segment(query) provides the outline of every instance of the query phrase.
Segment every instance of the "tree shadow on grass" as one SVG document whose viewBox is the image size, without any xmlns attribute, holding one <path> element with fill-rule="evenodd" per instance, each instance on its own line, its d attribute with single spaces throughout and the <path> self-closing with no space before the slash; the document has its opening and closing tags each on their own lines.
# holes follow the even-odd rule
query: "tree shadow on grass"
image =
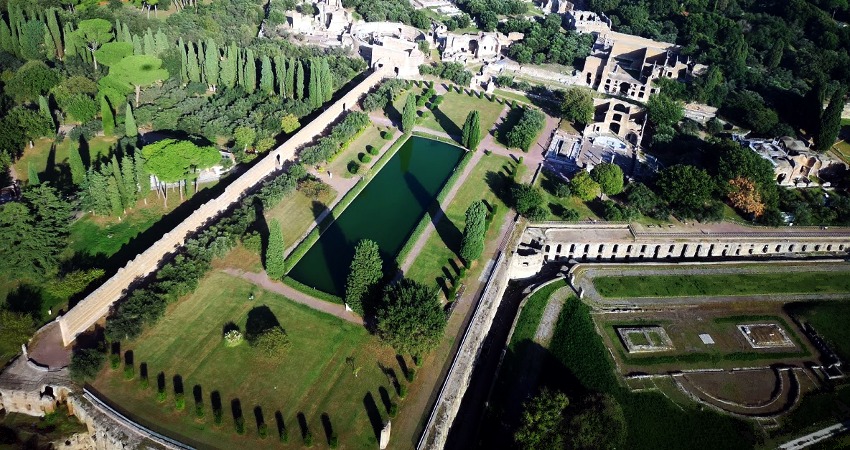
<svg viewBox="0 0 850 450">
<path fill-rule="evenodd" d="M 329 445 L 334 434 L 333 429 L 329 416 L 326 412 L 321 415 L 321 420 L 325 434 L 326 440 Z"/>
<path fill-rule="evenodd" d="M 510 187 L 515 183 L 509 176 L 502 172 L 488 171 L 485 175 L 485 181 L 491 191 L 503 202 L 507 205 L 512 205 L 512 199 L 510 193 Z"/>
<path fill-rule="evenodd" d="M 302 411 L 297 414 L 297 419 L 299 426 L 301 434 L 302 439 L 305 439 L 309 433 L 309 429 L 306 417 Z"/>
<path fill-rule="evenodd" d="M 265 422 L 263 412 L 261 407 L 259 406 L 255 406 L 253 410 L 255 420 L 258 432 L 265 424 Z"/>
<path fill-rule="evenodd" d="M 182 376 L 180 375 L 174 375 L 173 378 L 173 386 L 174 394 L 176 395 L 180 395 L 184 394 L 184 389 Z"/>
<path fill-rule="evenodd" d="M 508 132 L 514 128 L 514 127 L 519 121 L 523 114 L 523 108 L 511 108 L 498 127 L 495 137 L 498 142 L 508 147 L 508 145 L 506 137 Z"/>
<path fill-rule="evenodd" d="M 277 430 L 279 438 L 282 442 L 284 440 L 284 436 L 286 436 L 286 429 L 282 413 L 278 409 L 274 414 L 276 425 Z"/>
<path fill-rule="evenodd" d="M 386 412 L 389 413 L 391 406 L 392 402 L 388 390 L 383 386 L 379 386 L 379 395 Z"/>
<path fill-rule="evenodd" d="M 438 107 L 432 110 L 434 117 L 437 122 L 443 129 L 453 140 L 458 141 L 462 136 L 462 130 Z"/>
<path fill-rule="evenodd" d="M 380 439 L 380 434 L 383 427 L 383 421 L 377 405 L 371 392 L 368 392 L 364 397 L 363 403 L 365 408 L 375 435 L 376 439 Z"/>
<path fill-rule="evenodd" d="M 22 284 L 13 291 L 8 294 L 6 298 L 6 308 L 10 311 L 27 314 L 33 317 L 35 320 L 40 321 L 44 313 L 42 310 L 43 304 L 42 290 L 36 286 L 27 284 Z"/>
<path fill-rule="evenodd" d="M 272 328 L 280 327 L 280 324 L 273 312 L 265 305 L 252 308 L 248 313 L 245 333 L 247 341 L 253 341 L 266 331 Z"/>
</svg>

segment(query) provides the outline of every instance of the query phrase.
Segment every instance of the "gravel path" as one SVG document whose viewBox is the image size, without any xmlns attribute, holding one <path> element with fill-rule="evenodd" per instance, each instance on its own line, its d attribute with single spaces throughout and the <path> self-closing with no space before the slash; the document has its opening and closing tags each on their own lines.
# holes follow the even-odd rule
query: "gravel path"
<svg viewBox="0 0 850 450">
<path fill-rule="evenodd" d="M 248 272 L 236 269 L 224 269 L 223 272 L 229 275 L 241 278 L 254 284 L 264 289 L 284 296 L 291 300 L 317 310 L 330 314 L 339 318 L 358 325 L 364 325 L 363 319 L 352 312 L 346 311 L 343 305 L 337 304 L 314 298 L 280 282 L 276 281 L 270 279 L 265 272 L 258 273 Z"/>
<path fill-rule="evenodd" d="M 575 293 L 568 287 L 563 287 L 552 294 L 546 306 L 535 334 L 534 340 L 542 346 L 547 347 L 552 339 L 559 315 L 567 299 Z"/>
</svg>

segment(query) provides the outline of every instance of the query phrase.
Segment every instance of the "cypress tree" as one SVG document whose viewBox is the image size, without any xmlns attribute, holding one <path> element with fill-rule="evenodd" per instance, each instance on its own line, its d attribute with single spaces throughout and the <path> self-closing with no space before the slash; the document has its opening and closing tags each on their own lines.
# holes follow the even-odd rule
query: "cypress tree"
<svg viewBox="0 0 850 450">
<path fill-rule="evenodd" d="M 486 231 L 486 217 L 487 211 L 486 207 L 482 201 L 479 200 L 472 203 L 468 208 L 466 212 L 466 221 L 459 255 L 465 262 L 467 266 L 480 257 L 484 249 L 484 242 Z"/>
<path fill-rule="evenodd" d="M 841 127 L 841 115 L 844 103 L 845 88 L 839 87 L 831 98 L 827 107 L 822 114 L 819 130 L 816 136 L 816 150 L 820 152 L 827 151 L 833 144 L 837 137 Z"/>
<path fill-rule="evenodd" d="M 103 129 L 105 135 L 110 136 L 114 133 L 115 121 L 114 115 L 112 110 L 105 96 L 100 97 L 100 103 L 102 123 Z"/>
<path fill-rule="evenodd" d="M 363 315 L 364 311 L 363 302 L 374 290 L 377 285 L 383 277 L 382 266 L 382 261 L 377 243 L 373 241 L 364 239 L 358 242 L 355 248 L 355 253 L 350 266 L 350 270 L 346 282 L 345 297 L 344 301 L 348 306 L 359 314 Z"/>
<path fill-rule="evenodd" d="M 37 170 L 30 161 L 27 166 L 28 172 L 28 185 L 32 186 L 36 186 L 40 184 L 40 181 Z"/>
<path fill-rule="evenodd" d="M 245 80 L 244 87 L 248 93 L 252 93 L 256 90 L 257 84 L 256 62 L 254 58 L 254 54 L 251 49 L 247 49 L 245 53 L 244 80 Z"/>
<path fill-rule="evenodd" d="M 144 159 L 142 158 L 141 151 L 136 151 L 134 155 L 134 165 L 135 173 L 134 177 L 138 185 L 138 198 L 146 198 L 151 189 L 150 175 L 146 168 Z"/>
<path fill-rule="evenodd" d="M 287 65 L 286 78 L 285 84 L 286 86 L 286 91 L 285 98 L 295 98 L 294 95 L 295 91 L 296 63 L 294 58 L 290 58 Z"/>
<path fill-rule="evenodd" d="M 64 59 L 64 50 L 62 42 L 62 38 L 61 29 L 58 22 L 57 13 L 56 9 L 50 8 L 47 12 L 47 26 L 52 38 L 54 42 L 54 46 L 57 52 L 57 56 L 60 60 Z"/>
<path fill-rule="evenodd" d="M 233 43 L 226 49 L 226 58 L 220 62 L 220 83 L 227 88 L 232 88 L 236 85 L 238 68 L 237 64 L 238 60 L 238 55 L 239 50 Z"/>
<path fill-rule="evenodd" d="M 69 155 L 69 165 L 73 184 L 79 187 L 86 181 L 86 171 L 79 149 L 79 144 L 75 141 L 71 143 Z"/>
<path fill-rule="evenodd" d="M 115 216 L 120 216 L 123 211 L 123 205 L 122 207 L 121 197 L 117 182 L 113 177 L 106 177 L 106 183 L 107 197 L 111 214 Z"/>
<path fill-rule="evenodd" d="M 12 34 L 11 30 L 4 20 L 0 17 L 0 49 L 10 54 L 15 54 L 16 50 L 15 48 L 16 46 L 13 41 Z"/>
<path fill-rule="evenodd" d="M 187 83 L 189 81 L 188 68 L 188 60 L 187 49 L 181 36 L 178 40 L 178 45 L 181 55 L 181 79 L 183 83 Z"/>
<path fill-rule="evenodd" d="M 201 82 L 200 68 L 197 55 L 195 51 L 194 44 L 190 42 L 188 45 L 187 57 L 188 67 L 188 78 L 190 82 L 198 83 Z"/>
<path fill-rule="evenodd" d="M 461 142 L 463 146 L 473 151 L 475 150 L 480 142 L 480 117 L 479 112 L 476 110 L 469 113 L 463 126 L 462 133 L 462 138 Z"/>
<path fill-rule="evenodd" d="M 240 48 L 236 50 L 237 62 L 237 85 L 244 87 L 245 85 L 245 52 Z"/>
<path fill-rule="evenodd" d="M 64 45 L 64 49 L 66 54 L 70 55 L 74 55 L 78 54 L 77 46 L 76 45 L 76 41 L 73 37 L 73 30 L 70 23 L 65 23 L 63 27 Z M 0 20 L 0 33 L 2 33 L 2 25 L 4 21 Z"/>
<path fill-rule="evenodd" d="M 132 108 L 128 101 L 126 106 L 125 113 L 125 135 L 129 137 L 136 137 L 138 134 L 138 130 L 133 114 Z"/>
<path fill-rule="evenodd" d="M 109 168 L 112 172 L 112 176 L 116 181 L 117 187 L 120 195 L 122 207 L 126 207 L 128 204 L 127 200 L 128 196 L 125 189 L 126 185 L 124 181 L 122 172 L 121 167 L 118 162 L 117 156 L 113 154 Z"/>
<path fill-rule="evenodd" d="M 322 75 L 323 98 L 324 102 L 328 102 L 332 99 L 334 91 L 334 79 L 329 67 L 329 64 L 327 58 L 322 58 L 321 61 L 322 72 L 323 76 Z"/>
<path fill-rule="evenodd" d="M 281 279 L 285 273 L 285 265 L 284 254 L 285 250 L 280 222 L 274 219 L 268 223 L 269 231 L 269 235 L 267 248 L 265 254 L 265 266 L 268 276 L 272 279 Z"/>
<path fill-rule="evenodd" d="M 145 32 L 143 41 L 144 49 L 144 55 L 155 55 L 157 54 L 155 42 L 153 34 L 149 27 Z"/>
<path fill-rule="evenodd" d="M 277 90 L 278 94 L 282 97 L 286 97 L 286 92 L 285 81 L 287 76 L 286 72 L 286 68 L 285 61 L 283 57 L 278 55 L 274 57 L 274 67 L 277 84 Z"/>
<path fill-rule="evenodd" d="M 219 80 L 219 73 L 220 55 L 218 47 L 214 40 L 208 39 L 205 46 L 204 69 L 205 78 L 210 90 L 215 93 Z"/>
<path fill-rule="evenodd" d="M 95 214 L 102 215 L 108 215 L 111 209 L 108 193 L 108 186 L 106 178 L 99 171 L 89 168 L 87 176 L 87 188 L 86 203 L 88 208 L 92 210 Z"/>
<path fill-rule="evenodd" d="M 46 57 L 49 61 L 53 61 L 56 59 L 57 51 L 54 40 L 50 34 L 49 29 L 45 27 L 43 41 L 44 39 L 44 49 Z"/>
<path fill-rule="evenodd" d="M 45 117 L 49 118 L 51 122 L 52 126 L 56 126 L 53 116 L 50 111 L 50 110 L 47 98 L 40 94 L 38 98 L 39 109 L 39 113 Z"/>
<path fill-rule="evenodd" d="M 402 113 L 402 131 L 406 133 L 412 132 L 413 128 L 415 124 L 416 116 L 416 106 L 415 99 L 413 94 L 409 94 L 406 100 Z"/>
<path fill-rule="evenodd" d="M 156 55 L 160 56 L 167 52 L 169 48 L 169 42 L 168 38 L 162 29 L 158 29 L 155 38 Z"/>
<path fill-rule="evenodd" d="M 261 60 L 260 90 L 265 93 L 269 95 L 274 94 L 274 75 L 270 58 L 264 55 Z"/>
<path fill-rule="evenodd" d="M 131 35 L 128 25 L 125 23 L 123 24 L 122 25 L 121 34 L 124 42 L 132 43 L 133 41 L 133 35 Z M 117 29 L 116 32 L 117 34 Z"/>
<path fill-rule="evenodd" d="M 299 100 L 304 98 L 304 87 L 305 79 L 304 68 L 302 62 L 298 60 L 296 68 L 295 90 L 295 94 L 294 98 Z"/>
<path fill-rule="evenodd" d="M 141 40 L 138 35 L 133 35 L 132 38 L 133 47 L 134 51 L 134 55 L 142 55 L 144 54 L 143 45 Z"/>
<path fill-rule="evenodd" d="M 129 155 L 125 154 L 121 161 L 121 171 L 123 186 L 122 194 L 125 207 L 133 205 L 138 198 L 138 189 L 136 179 L 136 171 L 135 171 L 133 158 Z"/>
<path fill-rule="evenodd" d="M 308 87 L 308 102 L 311 107 L 315 109 L 320 107 L 322 103 L 322 92 L 320 76 L 319 67 L 315 58 L 310 59 L 310 66 L 309 70 L 310 74 L 310 79 Z"/>
</svg>

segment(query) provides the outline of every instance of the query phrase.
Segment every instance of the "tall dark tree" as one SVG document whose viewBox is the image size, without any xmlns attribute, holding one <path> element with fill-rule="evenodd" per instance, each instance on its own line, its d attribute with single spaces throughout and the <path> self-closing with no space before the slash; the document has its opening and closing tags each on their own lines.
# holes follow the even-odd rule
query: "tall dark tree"
<svg viewBox="0 0 850 450">
<path fill-rule="evenodd" d="M 822 113 L 820 125 L 815 141 L 817 151 L 823 152 L 829 149 L 835 141 L 841 128 L 841 115 L 844 105 L 845 88 L 841 87 L 833 94 L 827 107 Z"/>
<path fill-rule="evenodd" d="M 395 350 L 401 354 L 421 355 L 435 348 L 439 343 L 446 325 L 447 320 L 446 315 L 437 298 L 436 291 L 430 287 L 405 278 L 386 289 L 383 299 L 383 303 L 377 313 L 377 332 L 380 339 L 392 346 Z"/>
<path fill-rule="evenodd" d="M 265 254 L 265 266 L 268 276 L 272 279 L 281 279 L 285 273 L 285 261 L 284 257 L 285 247 L 280 223 L 274 219 L 268 223 L 269 230 L 268 245 Z"/>
<path fill-rule="evenodd" d="M 374 241 L 364 239 L 359 242 L 355 248 L 355 253 L 350 266 L 350 271 L 346 281 L 345 298 L 345 303 L 357 313 L 362 315 L 364 312 L 364 307 L 363 302 L 375 288 L 383 277 L 382 268 L 382 260 L 380 256 L 380 250 L 378 246 Z"/>
<path fill-rule="evenodd" d="M 464 260 L 467 265 L 479 258 L 483 252 L 486 232 L 486 223 L 487 209 L 483 201 L 478 200 L 472 203 L 467 210 L 465 216 L 465 224 L 459 256 Z"/>
<path fill-rule="evenodd" d="M 72 142 L 69 151 L 69 163 L 72 181 L 78 187 L 82 186 L 86 178 L 86 170 L 80 152 L 78 142 Z"/>
<path fill-rule="evenodd" d="M 248 93 L 252 93 L 256 90 L 257 84 L 256 62 L 253 51 L 250 49 L 245 50 L 244 78 L 244 82 L 243 86 Z"/>
<path fill-rule="evenodd" d="M 268 95 L 274 94 L 275 84 L 274 75 L 271 60 L 267 55 L 264 55 L 261 60 L 260 81 L 260 91 Z"/>
<path fill-rule="evenodd" d="M 402 131 L 406 133 L 412 132 L 415 124 L 416 116 L 416 105 L 415 100 L 413 94 L 409 94 L 404 105 L 402 113 Z"/>
<path fill-rule="evenodd" d="M 304 99 L 305 80 L 304 68 L 302 63 L 299 59 L 297 62 L 295 76 L 295 86 L 294 99 Z"/>
<path fill-rule="evenodd" d="M 462 129 L 462 135 L 461 144 L 465 147 L 473 151 L 475 151 L 481 140 L 480 129 L 480 115 L 479 111 L 475 110 L 468 114 Z"/>
</svg>

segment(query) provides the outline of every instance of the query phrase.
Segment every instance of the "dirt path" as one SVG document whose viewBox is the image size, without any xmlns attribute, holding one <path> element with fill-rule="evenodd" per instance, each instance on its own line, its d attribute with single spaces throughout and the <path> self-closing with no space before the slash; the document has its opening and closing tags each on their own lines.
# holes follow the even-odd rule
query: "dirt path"
<svg viewBox="0 0 850 450">
<path fill-rule="evenodd" d="M 248 281 L 266 290 L 280 294 L 295 302 L 326 313 L 347 321 L 361 326 L 364 324 L 363 319 L 352 312 L 346 311 L 343 305 L 332 303 L 314 298 L 280 282 L 276 281 L 270 279 L 265 272 L 258 273 L 248 272 L 236 269 L 223 269 L 222 272 Z"/>
</svg>

